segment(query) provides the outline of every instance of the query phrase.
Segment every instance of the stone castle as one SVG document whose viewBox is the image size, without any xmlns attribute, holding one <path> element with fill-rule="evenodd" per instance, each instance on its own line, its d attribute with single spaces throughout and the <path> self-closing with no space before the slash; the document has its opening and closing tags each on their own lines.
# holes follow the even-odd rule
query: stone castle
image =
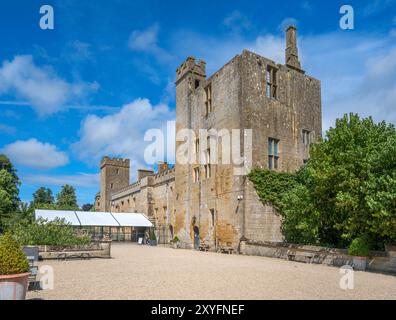
<svg viewBox="0 0 396 320">
<path fill-rule="evenodd" d="M 252 153 L 251 166 L 280 171 L 294 171 L 304 164 L 309 155 L 309 145 L 321 137 L 321 82 L 305 74 L 300 65 L 296 40 L 296 27 L 290 26 L 286 32 L 285 64 L 280 64 L 247 50 L 236 56 L 210 77 L 206 77 L 205 62 L 190 57 L 176 70 L 176 132 L 187 127 L 198 133 L 199 129 L 252 129 Z M 245 175 L 233 175 L 234 165 L 230 164 L 177 164 L 170 168 L 166 162 L 158 163 L 158 172 L 139 169 L 136 183 L 130 184 L 130 164 L 128 159 L 111 159 L 105 156 L 101 162 L 101 189 L 95 200 L 96 211 L 131 212 L 145 213 L 155 225 L 160 243 L 165 243 L 177 236 L 185 247 L 196 247 L 203 243 L 213 249 L 223 247 L 238 248 L 241 239 L 259 241 L 282 241 L 280 218 L 271 206 L 261 202 L 252 184 Z M 242 130 L 240 137 L 242 146 L 245 136 Z M 206 154 L 211 152 L 209 142 Z M 176 148 L 181 144 L 176 141 Z M 219 150 L 218 157 L 223 157 Z"/>
</svg>

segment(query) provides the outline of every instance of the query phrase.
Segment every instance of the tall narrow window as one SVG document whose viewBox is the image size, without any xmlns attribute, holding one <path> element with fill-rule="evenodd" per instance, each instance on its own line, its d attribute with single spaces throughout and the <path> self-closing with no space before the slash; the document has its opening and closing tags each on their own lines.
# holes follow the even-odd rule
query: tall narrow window
<svg viewBox="0 0 396 320">
<path fill-rule="evenodd" d="M 211 217 L 212 227 L 216 226 L 215 225 L 215 209 L 210 209 Z"/>
<path fill-rule="evenodd" d="M 276 74 L 277 70 L 273 67 L 268 65 L 267 67 L 266 74 L 266 94 L 268 98 L 272 98 L 276 99 L 277 97 L 277 91 Z"/>
<path fill-rule="evenodd" d="M 268 167 L 270 170 L 277 169 L 278 169 L 279 165 L 279 152 L 278 154 L 279 148 L 279 140 L 273 139 L 274 138 L 269 138 L 268 141 Z"/>
<path fill-rule="evenodd" d="M 193 170 L 193 180 L 194 182 L 198 182 L 200 179 L 200 171 L 199 167 L 195 167 Z"/>
<path fill-rule="evenodd" d="M 212 113 L 212 87 L 210 83 L 205 89 L 205 116 L 207 116 L 211 111 Z"/>
<path fill-rule="evenodd" d="M 311 141 L 310 142 L 311 138 L 311 132 L 307 130 L 303 129 L 302 132 L 302 140 L 303 144 L 307 146 L 310 145 Z"/>
<path fill-rule="evenodd" d="M 205 178 L 208 179 L 211 177 L 211 168 L 210 157 L 211 153 L 210 144 L 210 138 L 208 135 L 207 140 L 207 148 L 205 152 L 205 157 L 204 172 Z"/>
</svg>

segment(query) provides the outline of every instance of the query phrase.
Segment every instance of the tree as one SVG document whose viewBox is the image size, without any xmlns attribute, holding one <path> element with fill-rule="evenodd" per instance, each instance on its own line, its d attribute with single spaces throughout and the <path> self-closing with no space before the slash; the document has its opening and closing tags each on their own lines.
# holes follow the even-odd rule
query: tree
<svg viewBox="0 0 396 320">
<path fill-rule="evenodd" d="M 69 185 L 64 185 L 61 190 L 60 193 L 57 194 L 56 199 L 57 197 L 57 202 L 56 204 L 58 209 L 67 210 L 78 210 L 79 208 L 77 202 L 76 194 L 75 191 L 74 187 L 73 187 Z"/>
<path fill-rule="evenodd" d="M 85 204 L 82 206 L 82 210 L 85 211 L 91 211 L 93 207 L 93 205 L 91 204 Z"/>
<path fill-rule="evenodd" d="M 15 170 L 12 164 L 9 160 L 5 155 L 0 155 L 0 231 L 4 228 L 6 219 L 10 217 L 11 214 L 17 210 L 20 201 L 19 198 L 19 188 L 20 182 Z"/>
<path fill-rule="evenodd" d="M 329 129 L 324 140 L 310 147 L 310 161 L 297 172 L 288 187 L 279 190 L 279 186 L 286 186 L 283 180 L 285 176 L 279 173 L 277 183 L 252 178 L 261 200 L 273 203 L 282 216 L 282 229 L 287 241 L 292 242 L 318 244 L 329 246 L 346 247 L 356 238 L 366 238 L 373 249 L 382 248 L 384 244 L 396 241 L 396 131 L 393 125 L 383 122 L 376 124 L 371 117 L 363 119 L 354 113 L 336 120 L 336 126 Z"/>
<path fill-rule="evenodd" d="M 310 179 L 315 182 L 308 187 L 316 208 L 321 213 L 319 217 L 320 231 L 319 236 L 322 241 L 337 241 L 341 244 L 348 244 L 357 237 L 364 237 L 370 240 L 375 247 L 387 242 L 396 241 L 396 131 L 393 125 L 382 122 L 376 124 L 371 117 L 361 120 L 357 114 L 350 114 L 336 120 L 336 126 L 328 130 L 326 139 L 321 143 L 313 146 L 311 152 L 311 159 L 307 167 Z"/>
<path fill-rule="evenodd" d="M 44 209 L 50 207 L 54 205 L 54 198 L 52 194 L 52 190 L 48 188 L 40 187 L 33 195 L 32 207 L 36 208 L 37 209 Z"/>
</svg>

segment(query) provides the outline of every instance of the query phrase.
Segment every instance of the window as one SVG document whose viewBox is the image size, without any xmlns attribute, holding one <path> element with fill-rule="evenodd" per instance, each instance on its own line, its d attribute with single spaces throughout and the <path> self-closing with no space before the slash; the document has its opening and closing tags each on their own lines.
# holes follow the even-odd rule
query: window
<svg viewBox="0 0 396 320">
<path fill-rule="evenodd" d="M 112 191 L 113 187 L 113 183 L 110 184 L 110 188 Z"/>
<path fill-rule="evenodd" d="M 207 140 L 207 148 L 205 154 L 205 155 L 204 174 L 206 179 L 209 179 L 211 176 L 211 172 L 210 155 L 210 138 L 208 135 Z"/>
<path fill-rule="evenodd" d="M 205 116 L 207 116 L 211 111 L 212 113 L 212 88 L 210 83 L 205 89 Z"/>
<path fill-rule="evenodd" d="M 212 227 L 216 226 L 215 225 L 215 209 L 210 209 L 211 217 Z"/>
<path fill-rule="evenodd" d="M 266 74 L 266 94 L 268 98 L 272 98 L 276 99 L 277 97 L 277 91 L 276 74 L 277 70 L 273 67 L 268 65 L 267 67 Z"/>
<path fill-rule="evenodd" d="M 119 175 L 119 169 L 116 169 L 116 174 Z"/>
<path fill-rule="evenodd" d="M 193 170 L 193 182 L 197 182 L 201 179 L 199 179 L 200 171 L 199 167 L 195 167 Z"/>
<path fill-rule="evenodd" d="M 196 138 L 195 143 L 195 152 L 197 156 L 198 160 L 199 163 L 200 160 L 200 153 L 199 142 L 199 138 Z"/>
<path fill-rule="evenodd" d="M 311 142 L 310 139 L 311 141 L 311 132 L 307 130 L 303 129 L 302 132 L 302 141 L 304 145 L 309 146 Z"/>
<path fill-rule="evenodd" d="M 279 157 L 278 153 L 279 149 L 279 140 L 273 139 L 274 138 L 269 138 L 268 141 L 268 167 L 270 170 L 274 169 L 278 169 L 279 165 Z"/>
<path fill-rule="evenodd" d="M 200 84 L 200 81 L 196 79 L 195 82 L 195 88 L 196 90 L 199 86 Z"/>
</svg>

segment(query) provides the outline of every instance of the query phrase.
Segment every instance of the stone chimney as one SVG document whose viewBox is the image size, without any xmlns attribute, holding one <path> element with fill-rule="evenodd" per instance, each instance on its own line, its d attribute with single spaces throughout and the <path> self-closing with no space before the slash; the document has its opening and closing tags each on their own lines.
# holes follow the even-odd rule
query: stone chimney
<svg viewBox="0 0 396 320">
<path fill-rule="evenodd" d="M 286 31 L 286 43 L 285 60 L 285 64 L 289 67 L 295 69 L 302 72 L 300 62 L 298 57 L 297 40 L 297 30 L 295 26 L 289 26 Z"/>
<path fill-rule="evenodd" d="M 167 170 L 168 169 L 168 165 L 167 162 L 159 161 L 158 162 L 158 173 L 161 173 Z"/>
</svg>

